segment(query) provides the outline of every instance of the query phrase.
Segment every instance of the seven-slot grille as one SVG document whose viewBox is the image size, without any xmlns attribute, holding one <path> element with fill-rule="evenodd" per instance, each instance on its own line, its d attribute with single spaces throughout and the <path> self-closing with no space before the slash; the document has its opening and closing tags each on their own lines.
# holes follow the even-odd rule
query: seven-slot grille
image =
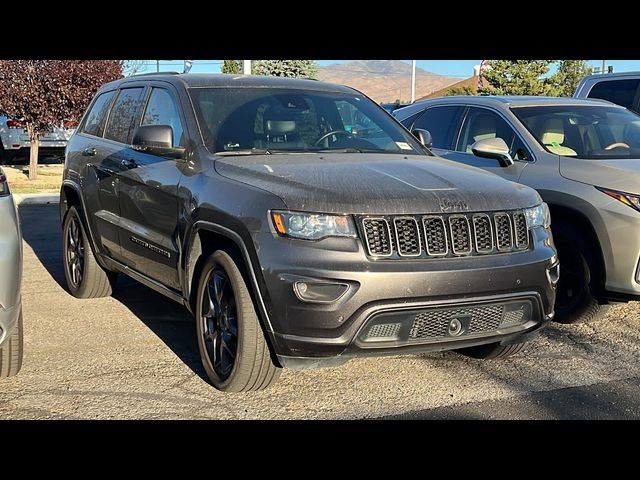
<svg viewBox="0 0 640 480">
<path fill-rule="evenodd" d="M 368 253 L 372 257 L 424 257 L 464 256 L 482 254 L 492 254 L 526 250 L 529 246 L 529 235 L 525 214 L 521 211 L 509 212 L 456 214 L 437 216 L 432 215 L 365 217 L 360 220 Z"/>
</svg>

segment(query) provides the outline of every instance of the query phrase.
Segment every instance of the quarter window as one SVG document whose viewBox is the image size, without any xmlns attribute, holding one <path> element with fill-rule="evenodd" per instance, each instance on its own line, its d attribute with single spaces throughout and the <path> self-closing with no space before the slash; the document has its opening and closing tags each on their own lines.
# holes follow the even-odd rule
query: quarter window
<svg viewBox="0 0 640 480">
<path fill-rule="evenodd" d="M 131 138 L 142 100 L 143 87 L 138 88 L 130 88 L 121 90 L 110 113 L 104 137 L 125 144 L 130 144 Z"/>
<path fill-rule="evenodd" d="M 91 135 L 101 137 L 104 130 L 108 112 L 113 98 L 116 92 L 112 91 L 101 94 L 98 96 L 87 116 L 86 120 L 83 127 L 82 132 Z"/>
<path fill-rule="evenodd" d="M 165 89 L 159 88 L 153 88 L 142 121 L 142 125 L 168 125 L 172 127 L 173 133 L 173 146 L 182 145 L 183 127 L 181 122 L 178 108 L 174 99 L 170 93 Z"/>
</svg>

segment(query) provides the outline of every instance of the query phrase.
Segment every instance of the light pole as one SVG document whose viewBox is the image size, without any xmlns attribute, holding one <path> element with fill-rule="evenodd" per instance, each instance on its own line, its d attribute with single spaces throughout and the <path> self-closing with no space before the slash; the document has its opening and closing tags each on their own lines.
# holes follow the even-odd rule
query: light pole
<svg viewBox="0 0 640 480">
<path fill-rule="evenodd" d="M 606 65 L 606 60 L 602 60 L 602 68 L 601 73 L 603 74 L 605 73 Z"/>
<path fill-rule="evenodd" d="M 156 71 L 159 72 L 160 72 L 160 61 L 158 60 L 156 60 Z"/>
<path fill-rule="evenodd" d="M 412 104 L 415 100 L 415 96 L 416 78 L 416 60 L 412 60 L 412 74 L 411 95 L 411 102 Z"/>
<path fill-rule="evenodd" d="M 243 60 L 243 74 L 248 75 L 252 74 L 251 73 L 251 60 Z"/>
</svg>

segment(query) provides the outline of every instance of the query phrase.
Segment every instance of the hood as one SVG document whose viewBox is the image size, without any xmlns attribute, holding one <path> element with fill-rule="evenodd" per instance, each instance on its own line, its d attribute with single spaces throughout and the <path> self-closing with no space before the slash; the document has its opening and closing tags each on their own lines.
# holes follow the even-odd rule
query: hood
<svg viewBox="0 0 640 480">
<path fill-rule="evenodd" d="M 568 179 L 596 186 L 604 187 L 629 193 L 640 194 L 640 159 L 631 159 L 627 158 L 623 159 L 590 160 L 560 156 L 560 171 L 561 175 Z"/>
<path fill-rule="evenodd" d="M 329 213 L 378 214 L 426 213 L 488 211 L 522 208 L 537 205 L 542 201 L 532 188 L 511 182 L 479 169 L 437 157 L 388 154 L 332 154 L 285 154 L 218 157 L 214 167 L 221 175 L 268 191 L 280 197 L 289 209 Z"/>
</svg>

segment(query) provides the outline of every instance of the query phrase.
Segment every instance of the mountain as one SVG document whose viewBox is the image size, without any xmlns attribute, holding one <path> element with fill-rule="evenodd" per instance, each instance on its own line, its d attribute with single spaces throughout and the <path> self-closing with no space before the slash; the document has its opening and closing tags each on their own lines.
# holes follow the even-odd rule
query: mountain
<svg viewBox="0 0 640 480">
<path fill-rule="evenodd" d="M 318 79 L 322 81 L 347 85 L 356 88 L 378 102 L 392 102 L 398 99 L 405 101 L 411 100 L 411 64 L 396 60 L 357 60 L 346 63 L 332 64 L 319 68 Z M 435 74 L 416 67 L 416 98 L 422 97 L 456 82 L 460 79 Z"/>
</svg>

